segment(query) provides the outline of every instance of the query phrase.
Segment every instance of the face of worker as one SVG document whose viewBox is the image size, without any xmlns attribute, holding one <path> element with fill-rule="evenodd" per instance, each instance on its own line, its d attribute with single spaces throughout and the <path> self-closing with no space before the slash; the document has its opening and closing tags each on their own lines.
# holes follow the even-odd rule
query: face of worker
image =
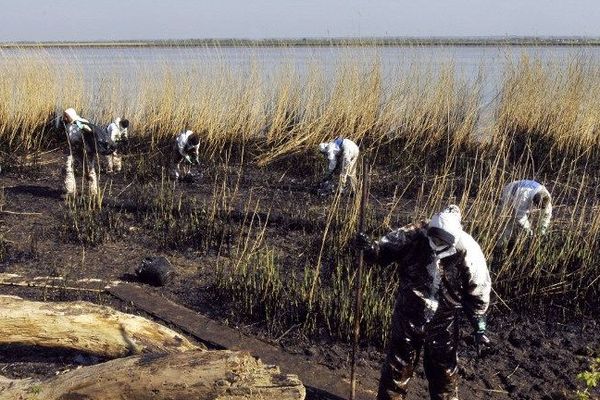
<svg viewBox="0 0 600 400">
<path fill-rule="evenodd" d="M 72 118 L 71 117 L 68 113 L 63 113 L 63 114 L 62 118 L 64 123 L 68 124 L 73 122 Z"/>
<path fill-rule="evenodd" d="M 319 151 L 323 156 L 327 157 L 328 149 L 328 144 L 326 143 L 321 143 L 319 146 Z"/>
<path fill-rule="evenodd" d="M 446 242 L 442 240 L 435 236 L 432 235 L 428 237 L 429 244 L 436 258 L 440 259 L 456 254 L 456 249 L 453 245 Z"/>
<path fill-rule="evenodd" d="M 185 152 L 191 158 L 193 162 L 198 163 L 199 161 L 199 145 L 194 145 L 196 146 L 186 146 Z"/>
</svg>

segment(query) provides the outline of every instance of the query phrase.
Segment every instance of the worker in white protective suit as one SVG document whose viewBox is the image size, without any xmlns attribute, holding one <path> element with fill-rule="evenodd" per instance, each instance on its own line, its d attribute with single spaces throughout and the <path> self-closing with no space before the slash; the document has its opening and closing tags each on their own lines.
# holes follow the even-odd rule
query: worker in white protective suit
<svg viewBox="0 0 600 400">
<path fill-rule="evenodd" d="M 62 119 L 69 144 L 65 170 L 66 174 L 65 179 L 65 190 L 67 195 L 75 195 L 76 191 L 75 164 L 76 163 L 82 166 L 86 178 L 88 182 L 89 192 L 92 195 L 98 195 L 98 183 L 96 170 L 97 156 L 100 155 L 107 156 L 111 155 L 116 151 L 118 143 L 112 140 L 112 136 L 108 129 L 94 124 L 78 115 L 74 108 L 69 108 L 64 111 Z"/>
<path fill-rule="evenodd" d="M 84 173 L 88 182 L 90 194 L 95 195 L 99 192 L 95 167 L 96 149 L 94 142 L 93 129 L 87 119 L 81 118 L 73 108 L 67 108 L 63 114 L 63 121 L 69 146 L 65 167 L 65 190 L 67 195 L 75 195 L 76 191 L 75 166 L 75 161 L 82 166 Z"/>
<path fill-rule="evenodd" d="M 396 263 L 401 284 L 396 296 L 386 359 L 382 368 L 377 400 L 401 400 L 406 398 L 409 383 L 417 366 L 420 352 L 424 350 L 423 358 L 424 370 L 429 386 L 430 399 L 435 400 L 458 400 L 457 388 L 459 376 L 457 354 L 460 336 L 458 311 L 463 309 L 473 329 L 473 335 L 478 351 L 484 346 L 490 346 L 490 341 L 486 334 L 486 315 L 490 301 L 491 281 L 485 257 L 474 238 L 462 230 L 460 209 L 456 206 L 450 205 L 427 221 L 402 227 L 389 233 L 374 242 L 361 232 L 357 239 L 359 247 L 364 250 L 365 261 L 383 266 Z"/>
<path fill-rule="evenodd" d="M 174 179 L 181 179 L 185 178 L 190 174 L 192 165 L 199 165 L 199 155 L 200 139 L 198 134 L 190 130 L 188 130 L 177 135 L 173 144 L 171 155 L 171 174 Z"/>
<path fill-rule="evenodd" d="M 548 190 L 541 184 L 533 180 L 519 180 L 509 183 L 504 187 L 502 195 L 502 206 L 504 210 L 512 213 L 511 218 L 506 227 L 502 236 L 502 240 L 509 240 L 515 232 L 515 226 L 517 226 L 531 236 L 535 231 L 539 231 L 542 235 L 545 234 L 550 224 L 552 213 L 552 207 L 551 196 Z M 530 220 L 530 213 L 539 209 L 540 214 L 538 226 L 532 227 Z"/>
<path fill-rule="evenodd" d="M 123 118 L 117 117 L 114 121 L 107 126 L 106 130 L 112 141 L 116 144 L 120 144 L 126 142 L 128 139 L 128 133 L 129 121 Z M 116 150 L 111 154 L 105 156 L 107 167 L 107 173 L 120 172 L 122 169 L 122 157 Z"/>
<path fill-rule="evenodd" d="M 355 192 L 357 187 L 357 179 L 356 174 L 357 162 L 359 154 L 359 149 L 356 143 L 349 139 L 341 138 L 337 138 L 333 141 L 319 144 L 319 151 L 328 159 L 328 171 L 323 181 L 323 184 L 331 187 L 331 180 L 336 171 L 339 169 L 339 181 L 340 189 L 344 190 L 348 177 L 350 180 L 352 192 Z"/>
</svg>

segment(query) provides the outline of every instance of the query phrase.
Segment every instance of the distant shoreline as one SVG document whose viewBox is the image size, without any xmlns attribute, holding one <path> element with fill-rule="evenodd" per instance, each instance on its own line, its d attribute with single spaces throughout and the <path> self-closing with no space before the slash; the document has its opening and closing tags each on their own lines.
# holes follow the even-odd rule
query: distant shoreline
<svg viewBox="0 0 600 400">
<path fill-rule="evenodd" d="M 321 39 L 268 39 L 260 40 L 238 39 L 199 39 L 177 40 L 131 40 L 123 41 L 45 42 L 10 42 L 0 43 L 0 48 L 38 48 L 61 47 L 309 47 L 349 46 L 483 46 L 600 46 L 600 38 L 567 37 L 563 38 L 515 37 L 507 38 L 343 38 Z"/>
</svg>

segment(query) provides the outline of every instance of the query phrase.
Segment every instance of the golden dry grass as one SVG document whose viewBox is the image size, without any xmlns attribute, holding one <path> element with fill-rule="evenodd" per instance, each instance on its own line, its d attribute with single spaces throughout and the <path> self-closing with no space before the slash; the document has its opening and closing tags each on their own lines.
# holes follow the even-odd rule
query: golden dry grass
<svg viewBox="0 0 600 400">
<path fill-rule="evenodd" d="M 263 167 L 291 156 L 311 158 L 317 143 L 340 135 L 357 141 L 373 166 L 373 187 L 383 186 L 396 173 L 396 189 L 387 191 L 392 209 L 383 221 L 369 220 L 369 231 L 375 234 L 409 221 L 425 218 L 452 201 L 463 209 L 465 227 L 480 243 L 489 260 L 500 305 L 523 298 L 535 303 L 572 298 L 582 307 L 599 292 L 600 200 L 598 196 L 600 157 L 600 65 L 579 58 L 550 64 L 526 57 L 506 67 L 492 123 L 481 133 L 481 82 L 459 79 L 451 63 L 436 71 L 417 66 L 384 83 L 381 64 L 377 56 L 358 64 L 351 49 L 329 77 L 320 63 L 311 61 L 302 75 L 292 61 L 282 62 L 266 80 L 263 65 L 251 59 L 246 70 L 236 70 L 224 60 L 205 68 L 201 64 L 184 71 L 166 64 L 157 70 L 130 71 L 138 84 L 133 86 L 117 73 L 106 73 L 91 92 L 80 66 L 56 64 L 43 50 L 0 61 L 0 151 L 24 154 L 46 148 L 64 139 L 51 130 L 54 114 L 69 106 L 94 121 L 107 122 L 116 115 L 125 115 L 132 121 L 132 137 L 149 152 L 187 128 L 203 133 L 206 155 L 214 155 L 234 145 L 248 152 L 246 159 Z M 323 235 L 321 253 L 332 250 L 342 261 L 332 283 L 320 280 L 320 257 L 306 268 L 304 280 L 286 288 L 290 308 L 309 303 L 309 313 L 317 309 L 333 331 L 344 337 L 351 328 L 351 302 L 341 303 L 351 291 L 351 260 L 343 258 L 357 225 L 358 203 L 336 197 L 327 210 L 327 228 Z M 497 209 L 501 191 L 506 182 L 530 177 L 544 182 L 553 195 L 556 212 L 550 233 L 543 240 L 521 241 L 512 249 L 498 249 L 497 242 L 508 217 Z M 279 285 L 270 307 L 284 300 L 273 253 L 247 243 L 234 265 L 250 283 L 235 283 L 252 309 L 261 298 L 251 290 L 265 291 L 262 275 Z M 391 303 L 381 295 L 393 291 L 393 284 L 369 271 L 364 297 L 370 313 L 363 326 L 374 337 L 382 332 L 376 321 L 389 317 Z M 230 205 L 238 190 L 229 191 L 224 180 L 215 184 L 211 215 Z M 246 268 L 252 261 L 264 264 L 255 276 Z M 120 95 L 133 87 L 136 92 L 127 98 Z"/>
</svg>

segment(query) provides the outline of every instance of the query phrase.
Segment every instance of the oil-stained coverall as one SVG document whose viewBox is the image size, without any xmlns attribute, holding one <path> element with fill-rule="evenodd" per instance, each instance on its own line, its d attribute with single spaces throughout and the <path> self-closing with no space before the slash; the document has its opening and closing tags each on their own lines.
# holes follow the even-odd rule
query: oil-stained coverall
<svg viewBox="0 0 600 400">
<path fill-rule="evenodd" d="M 357 182 L 356 173 L 357 161 L 359 153 L 359 149 L 356 143 L 349 139 L 342 138 L 338 138 L 333 141 L 319 144 L 319 151 L 328 158 L 328 172 L 325 180 L 330 180 L 337 168 L 341 166 L 340 175 L 340 188 L 344 190 L 348 177 L 350 180 L 352 191 L 356 191 Z"/>
<path fill-rule="evenodd" d="M 462 230 L 460 211 L 457 206 L 452 205 L 432 217 L 431 221 L 407 226 L 391 232 L 376 242 L 370 242 L 364 234 L 359 235 L 368 262 L 384 265 L 396 262 L 399 268 L 400 284 L 392 319 L 391 334 L 387 356 L 381 372 L 378 400 L 404 399 L 407 392 L 407 386 L 418 361 L 420 350 L 424 347 L 424 370 L 428 380 L 431 399 L 457 399 L 457 350 L 459 331 L 457 316 L 458 310 L 464 309 L 474 329 L 475 340 L 479 343 L 490 343 L 485 334 L 485 316 L 490 299 L 491 283 L 485 258 L 477 242 L 468 234 Z"/>
<path fill-rule="evenodd" d="M 519 180 L 509 183 L 504 187 L 502 195 L 502 206 L 505 210 L 509 210 L 513 215 L 502 235 L 502 239 L 507 240 L 512 236 L 516 226 L 520 227 L 529 235 L 533 234 L 532 224 L 529 219 L 530 212 L 536 209 L 540 209 L 539 232 L 545 234 L 550 224 L 552 213 L 551 195 L 543 185 L 533 180 Z"/>
</svg>

